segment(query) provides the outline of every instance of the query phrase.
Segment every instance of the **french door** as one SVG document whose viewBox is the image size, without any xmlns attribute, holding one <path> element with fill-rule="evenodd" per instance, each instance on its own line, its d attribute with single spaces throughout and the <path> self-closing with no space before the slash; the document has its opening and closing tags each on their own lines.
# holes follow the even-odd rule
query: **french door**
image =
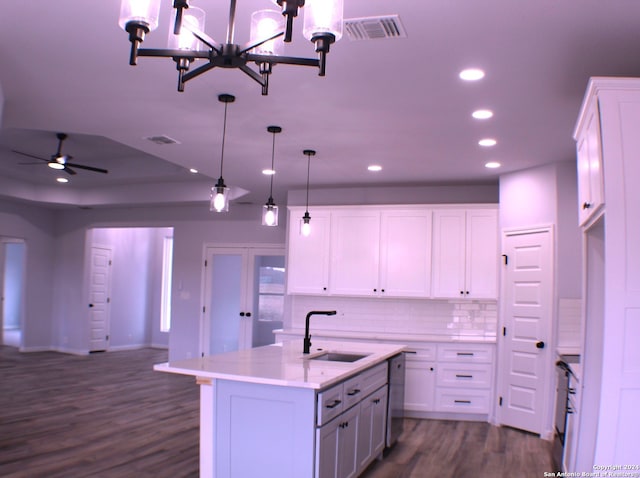
<svg viewBox="0 0 640 478">
<path fill-rule="evenodd" d="M 207 247 L 205 251 L 204 274 L 204 302 L 202 310 L 201 345 L 203 356 L 245 349 L 274 342 L 273 329 L 281 328 L 284 303 L 284 273 L 285 255 L 283 247 Z"/>
</svg>

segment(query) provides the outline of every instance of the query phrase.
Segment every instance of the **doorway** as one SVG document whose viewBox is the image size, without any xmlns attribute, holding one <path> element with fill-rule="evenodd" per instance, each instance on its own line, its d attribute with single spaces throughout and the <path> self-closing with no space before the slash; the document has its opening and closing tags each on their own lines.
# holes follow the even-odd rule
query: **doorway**
<svg viewBox="0 0 640 478">
<path fill-rule="evenodd" d="M 201 330 L 201 345 L 202 355 L 207 355 L 246 349 L 269 344 L 275 341 L 273 330 L 282 327 L 282 320 L 284 312 L 284 289 L 285 253 L 282 247 L 259 246 L 254 247 L 206 247 L 203 277 L 204 293 L 203 316 Z"/>
<path fill-rule="evenodd" d="M 22 321 L 26 258 L 26 244 L 22 239 L 0 238 L 0 327 L 1 333 L 0 344 L 21 348 L 23 326 Z"/>
<path fill-rule="evenodd" d="M 504 232 L 503 249 L 505 260 L 503 279 L 503 320 L 501 356 L 501 374 L 502 384 L 500 388 L 500 420 L 501 424 L 543 435 L 548 411 L 547 405 L 551 378 L 553 353 L 552 348 L 552 324 L 554 297 L 553 278 L 553 231 L 550 227 L 542 229 Z"/>
</svg>

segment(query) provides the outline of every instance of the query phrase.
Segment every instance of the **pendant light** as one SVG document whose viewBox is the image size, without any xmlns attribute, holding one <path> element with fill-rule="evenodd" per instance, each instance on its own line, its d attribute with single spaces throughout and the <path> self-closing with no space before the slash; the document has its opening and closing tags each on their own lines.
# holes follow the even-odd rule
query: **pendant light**
<svg viewBox="0 0 640 478">
<path fill-rule="evenodd" d="M 283 130 L 280 126 L 268 126 L 267 131 L 273 134 L 271 166 L 270 175 L 270 190 L 269 197 L 266 204 L 263 206 L 262 215 L 262 225 L 269 226 L 278 226 L 278 207 L 274 202 L 272 195 L 273 185 L 273 178 L 275 174 L 274 164 L 275 152 L 275 135 Z"/>
<path fill-rule="evenodd" d="M 310 161 L 311 157 L 315 155 L 317 151 L 307 149 L 302 152 L 307 156 L 308 167 L 307 170 L 306 197 L 306 208 L 305 213 L 302 219 L 303 221 L 301 227 L 300 233 L 304 236 L 309 236 L 311 232 L 311 227 L 310 223 L 311 217 L 308 210 L 309 200 L 309 191 L 310 169 Z"/>
<path fill-rule="evenodd" d="M 224 111 L 223 133 L 222 138 L 220 169 L 220 176 L 215 186 L 211 190 L 210 210 L 217 212 L 227 212 L 229 208 L 229 189 L 224 182 L 223 175 L 224 151 L 225 146 L 226 130 L 227 109 L 228 103 L 235 102 L 235 96 L 228 94 L 220 94 L 217 99 L 225 104 Z"/>
</svg>

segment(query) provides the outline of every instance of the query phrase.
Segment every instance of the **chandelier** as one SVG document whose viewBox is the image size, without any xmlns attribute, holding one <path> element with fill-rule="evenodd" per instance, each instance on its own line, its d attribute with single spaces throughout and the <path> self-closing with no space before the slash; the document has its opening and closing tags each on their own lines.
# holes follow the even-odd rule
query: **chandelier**
<svg viewBox="0 0 640 478">
<path fill-rule="evenodd" d="M 343 0 L 272 0 L 283 8 L 281 13 L 275 10 L 260 10 L 252 13 L 249 43 L 241 45 L 234 42 L 236 0 L 230 0 L 229 17 L 225 43 L 218 43 L 204 32 L 205 13 L 202 9 L 189 5 L 189 0 L 173 0 L 172 24 L 166 49 L 144 49 L 139 47 L 147 34 L 157 28 L 161 0 L 122 0 L 120 13 L 119 24 L 129 35 L 131 46 L 129 64 L 136 65 L 138 57 L 162 57 L 171 58 L 175 61 L 178 74 L 178 91 L 182 92 L 187 81 L 215 68 L 237 68 L 261 85 L 263 96 L 268 94 L 269 77 L 275 64 L 285 64 L 318 67 L 320 76 L 325 76 L 327 55 L 330 45 L 342 37 Z M 301 58 L 280 55 L 284 42 L 291 42 L 292 36 L 293 20 L 304 6 L 303 35 L 314 44 L 318 58 Z M 191 64 L 199 60 L 207 62 L 191 70 Z"/>
</svg>

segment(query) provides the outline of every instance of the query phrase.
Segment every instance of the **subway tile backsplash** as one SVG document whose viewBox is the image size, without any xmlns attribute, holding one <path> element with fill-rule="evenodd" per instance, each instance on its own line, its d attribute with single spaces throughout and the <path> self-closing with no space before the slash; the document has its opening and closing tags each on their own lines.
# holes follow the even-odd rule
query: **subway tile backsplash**
<svg viewBox="0 0 640 478">
<path fill-rule="evenodd" d="M 312 329 L 316 331 L 338 331 L 410 334 L 422 334 L 452 336 L 496 337 L 498 314 L 497 300 L 475 301 L 465 300 L 396 299 L 310 296 L 297 296 L 288 296 L 289 321 L 284 324 L 284 328 L 304 328 L 305 315 L 312 310 L 337 310 L 337 316 L 314 316 Z"/>
</svg>

